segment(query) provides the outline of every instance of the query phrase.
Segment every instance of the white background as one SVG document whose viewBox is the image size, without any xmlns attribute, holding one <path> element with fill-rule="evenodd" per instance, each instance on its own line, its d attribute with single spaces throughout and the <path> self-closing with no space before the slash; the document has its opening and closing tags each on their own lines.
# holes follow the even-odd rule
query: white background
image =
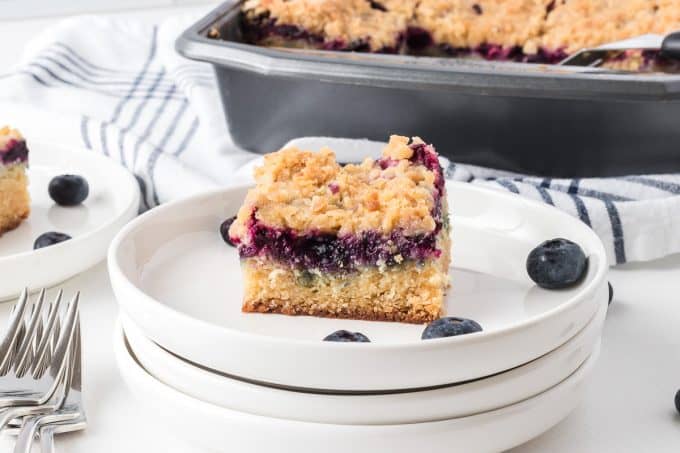
<svg viewBox="0 0 680 453">
<path fill-rule="evenodd" d="M 586 399 L 567 420 L 536 440 L 515 450 L 522 453 L 565 452 L 677 452 L 680 447 L 680 418 L 673 409 L 673 395 L 680 386 L 680 255 L 644 265 L 628 265 L 613 271 L 611 277 L 616 293 L 605 327 L 602 354 L 588 389 Z M 84 433 L 60 436 L 57 440 L 60 452 L 79 453 L 138 452 L 191 453 L 197 449 L 184 443 L 158 423 L 155 414 L 142 411 L 120 379 L 113 360 L 112 338 L 117 309 L 108 281 L 105 263 L 63 284 L 68 295 L 79 289 L 83 294 L 82 314 L 84 341 L 85 400 L 90 424 Z M 0 22 L 0 48 L 5 68 L 18 59 L 22 46 L 36 30 L 53 23 L 56 19 Z M 157 21 L 174 13 L 207 10 L 206 7 L 174 7 L 114 14 L 149 21 Z M 3 437 L 0 441 L 0 452 L 11 451 L 13 444 L 11 438 Z M 5 5 L 29 5 L 23 0 L 0 0 L 0 10 Z M 0 326 L 7 317 L 10 304 L 0 304 Z M 443 446 L 442 451 L 455 451 L 455 445 Z M 134 4 L 141 5 L 146 0 L 137 0 Z"/>
</svg>

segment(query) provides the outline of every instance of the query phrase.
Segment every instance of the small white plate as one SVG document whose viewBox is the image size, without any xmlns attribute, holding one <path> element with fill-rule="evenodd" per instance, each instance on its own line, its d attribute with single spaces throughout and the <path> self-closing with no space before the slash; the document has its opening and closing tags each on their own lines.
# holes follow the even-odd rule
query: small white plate
<svg viewBox="0 0 680 453">
<path fill-rule="evenodd" d="M 339 391 L 387 391 L 444 385 L 485 377 L 526 363 L 559 347 L 581 330 L 608 296 L 606 276 L 608 268 L 604 248 L 598 237 L 581 221 L 550 207 L 502 192 L 451 182 L 447 184 L 452 213 L 453 249 L 452 287 L 446 300 L 446 314 L 474 319 L 484 327 L 483 332 L 451 338 L 421 341 L 422 325 L 241 313 L 242 280 L 237 251 L 223 243 L 218 232 L 221 221 L 237 212 L 248 188 L 244 187 L 225 189 L 166 204 L 147 213 L 127 225 L 112 243 L 109 255 L 109 270 L 114 292 L 123 311 L 141 328 L 145 335 L 169 351 L 195 363 L 234 376 L 260 382 L 299 388 Z M 579 243 L 589 257 L 588 273 L 580 284 L 567 290 L 549 291 L 536 287 L 526 275 L 525 260 L 531 249 L 544 240 L 562 236 Z M 364 332 L 372 343 L 333 343 L 320 340 L 338 328 Z"/>
<path fill-rule="evenodd" d="M 608 305 L 603 302 L 598 312 L 583 330 L 561 347 L 525 365 L 492 377 L 431 390 L 377 395 L 333 395 L 298 392 L 251 384 L 192 364 L 164 350 L 145 337 L 134 323 L 122 314 L 121 322 L 130 350 L 147 372 L 163 383 L 192 397 L 233 410 L 270 417 L 319 423 L 367 425 L 372 424 L 395 424 L 418 423 L 461 417 L 489 411 L 525 400 L 547 390 L 565 379 L 578 369 L 599 345 L 601 332 Z"/>
<path fill-rule="evenodd" d="M 83 271 L 105 258 L 108 246 L 114 236 L 137 212 L 139 204 L 139 188 L 133 176 L 125 169 L 106 157 L 89 151 L 30 141 L 29 167 L 28 173 L 30 181 L 31 215 L 16 229 L 0 236 L 0 300 L 16 296 L 25 287 L 33 289 L 54 285 Z M 82 205 L 75 207 L 59 207 L 48 195 L 48 185 L 52 177 L 66 173 L 77 174 L 87 178 L 91 193 Z M 73 239 L 43 249 L 33 250 L 33 243 L 38 236 L 49 231 L 55 231 L 69 234 Z"/>
<path fill-rule="evenodd" d="M 563 419 L 573 410 L 582 398 L 587 378 L 591 372 L 598 353 L 597 349 L 581 367 L 561 383 L 534 397 L 500 409 L 471 416 L 433 422 L 389 425 L 346 425 L 303 422 L 249 414 L 228 409 L 193 398 L 160 382 L 147 373 L 130 354 L 121 329 L 117 327 L 114 347 L 119 369 L 125 381 L 144 409 L 162 424 L 165 432 L 173 432 L 196 448 L 214 451 L 237 451 L 241 453 L 258 453 L 270 451 L 286 451 L 302 453 L 371 453 L 387 451 L 391 453 L 410 453 L 418 451 L 463 451 L 471 453 L 503 451 L 526 442 L 546 431 Z"/>
</svg>

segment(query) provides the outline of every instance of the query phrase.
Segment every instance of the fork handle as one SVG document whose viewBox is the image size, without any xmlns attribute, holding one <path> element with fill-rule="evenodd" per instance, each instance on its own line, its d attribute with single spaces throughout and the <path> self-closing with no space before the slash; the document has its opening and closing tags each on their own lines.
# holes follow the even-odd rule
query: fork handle
<svg viewBox="0 0 680 453">
<path fill-rule="evenodd" d="M 24 407 L 6 408 L 0 409 L 0 432 L 4 430 L 12 420 L 27 416 L 38 415 L 44 412 L 49 409 L 39 406 L 34 407 Z"/>
<path fill-rule="evenodd" d="M 18 417 L 23 416 L 16 409 L 10 408 L 2 408 L 0 411 L 0 432 L 5 429 L 10 421 Z"/>
<path fill-rule="evenodd" d="M 14 450 L 14 453 L 30 453 L 40 420 L 41 416 L 36 416 L 32 417 L 27 417 L 24 422 L 24 424 L 17 438 Z"/>
<path fill-rule="evenodd" d="M 54 435 L 55 429 L 53 425 L 48 425 L 43 426 L 40 430 L 40 439 L 41 453 L 55 453 L 55 448 Z"/>
</svg>

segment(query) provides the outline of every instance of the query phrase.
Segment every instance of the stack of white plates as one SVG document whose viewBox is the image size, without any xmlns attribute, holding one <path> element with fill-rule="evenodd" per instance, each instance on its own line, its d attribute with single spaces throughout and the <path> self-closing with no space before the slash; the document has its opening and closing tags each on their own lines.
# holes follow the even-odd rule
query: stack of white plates
<svg viewBox="0 0 680 453">
<path fill-rule="evenodd" d="M 112 284 L 121 308 L 121 321 L 115 341 L 120 370 L 132 389 L 162 420 L 193 442 L 208 448 L 246 452 L 275 451 L 318 452 L 404 452 L 445 448 L 452 451 L 499 451 L 524 443 L 562 420 L 579 402 L 586 379 L 596 359 L 607 305 L 607 263 L 603 245 L 590 229 L 577 220 L 554 209 L 499 192 L 449 182 L 453 238 L 452 288 L 447 299 L 447 314 L 473 319 L 483 325 L 483 332 L 456 337 L 421 341 L 422 326 L 403 324 L 240 313 L 242 285 L 237 252 L 223 243 L 217 230 L 223 219 L 236 213 L 247 188 L 227 189 L 164 205 L 131 222 L 114 241 L 108 257 Z M 525 260 L 530 250 L 544 240 L 563 236 L 580 244 L 590 259 L 587 274 L 580 284 L 568 290 L 549 291 L 538 288 L 526 277 Z M 363 332 L 372 343 L 328 343 L 320 339 L 338 329 Z"/>
</svg>

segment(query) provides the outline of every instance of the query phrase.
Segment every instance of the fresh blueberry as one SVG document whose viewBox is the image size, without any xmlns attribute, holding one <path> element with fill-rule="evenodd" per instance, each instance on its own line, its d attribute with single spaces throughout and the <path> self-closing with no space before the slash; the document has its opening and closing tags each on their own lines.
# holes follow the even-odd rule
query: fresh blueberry
<svg viewBox="0 0 680 453">
<path fill-rule="evenodd" d="M 229 234 L 229 230 L 231 226 L 236 219 L 236 215 L 227 219 L 221 224 L 220 229 L 220 233 L 223 240 L 228 244 L 234 247 L 238 246 L 231 240 Z"/>
<path fill-rule="evenodd" d="M 676 410 L 680 413 L 680 391 L 679 389 L 675 395 L 675 397 L 674 401 Z"/>
<path fill-rule="evenodd" d="M 546 289 L 559 289 L 571 286 L 578 282 L 583 276 L 587 267 L 587 259 L 580 246 L 566 239 L 559 238 L 544 242 L 532 250 L 527 259 L 526 266 L 529 277 L 539 286 Z"/>
<path fill-rule="evenodd" d="M 608 283 L 609 295 L 608 304 L 612 304 L 611 303 L 613 299 L 614 293 L 613 287 L 609 281 Z"/>
<path fill-rule="evenodd" d="M 48 232 L 41 235 L 35 240 L 33 249 L 38 249 L 46 247 L 62 242 L 66 241 L 71 239 L 71 236 L 63 233 L 55 232 Z"/>
<path fill-rule="evenodd" d="M 482 327 L 476 322 L 469 319 L 453 317 L 444 317 L 436 320 L 427 325 L 420 338 L 424 340 L 462 335 L 482 331 Z"/>
<path fill-rule="evenodd" d="M 48 188 L 49 195 L 58 205 L 65 206 L 74 206 L 82 203 L 89 196 L 89 185 L 83 176 L 67 174 L 55 177 L 50 182 Z"/>
<path fill-rule="evenodd" d="M 325 337 L 323 341 L 342 342 L 370 342 L 370 340 L 364 335 L 358 332 L 350 332 L 346 330 L 339 330 Z"/>
</svg>

